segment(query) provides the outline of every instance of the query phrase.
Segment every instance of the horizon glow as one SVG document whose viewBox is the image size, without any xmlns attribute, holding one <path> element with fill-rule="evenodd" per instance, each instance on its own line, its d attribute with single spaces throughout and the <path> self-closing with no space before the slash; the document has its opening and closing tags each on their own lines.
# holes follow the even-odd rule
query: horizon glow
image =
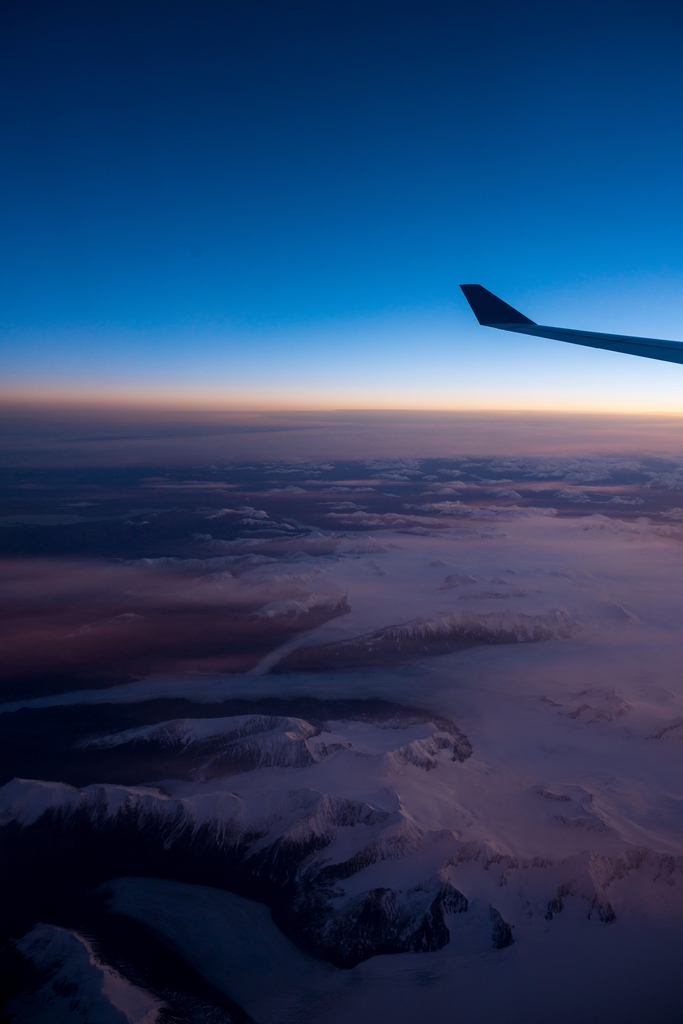
<svg viewBox="0 0 683 1024">
<path fill-rule="evenodd" d="M 84 329 L 54 332 L 14 332 L 14 342 L 4 354 L 1 393 L 6 400 L 86 403 L 96 401 L 170 407 L 254 410 L 287 409 L 543 410 L 589 412 L 683 414 L 683 368 L 655 361 L 481 328 L 463 303 L 435 311 L 401 311 L 370 317 L 247 331 L 220 324 L 157 329 Z M 664 281 L 603 283 L 552 295 L 506 296 L 539 322 L 645 336 L 683 338 L 683 303 L 679 298 L 679 279 Z"/>
</svg>

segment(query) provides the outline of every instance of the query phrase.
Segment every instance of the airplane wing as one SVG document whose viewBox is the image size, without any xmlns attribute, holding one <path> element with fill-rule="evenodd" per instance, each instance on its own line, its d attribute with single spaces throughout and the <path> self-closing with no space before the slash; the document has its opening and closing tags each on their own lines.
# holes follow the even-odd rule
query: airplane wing
<svg viewBox="0 0 683 1024">
<path fill-rule="evenodd" d="M 683 364 L 683 342 L 616 335 L 538 325 L 480 285 L 476 284 L 462 284 L 461 288 L 479 323 L 484 326 L 572 343 L 665 361 Z"/>
</svg>

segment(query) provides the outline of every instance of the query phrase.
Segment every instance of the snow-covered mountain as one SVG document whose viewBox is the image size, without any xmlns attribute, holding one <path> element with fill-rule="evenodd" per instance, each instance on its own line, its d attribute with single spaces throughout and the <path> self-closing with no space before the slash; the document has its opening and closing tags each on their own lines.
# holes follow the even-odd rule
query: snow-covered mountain
<svg viewBox="0 0 683 1024">
<path fill-rule="evenodd" d="M 407 658 L 446 653 L 479 645 L 528 643 L 571 638 L 580 634 L 580 627 L 565 611 L 555 609 L 543 614 L 531 615 L 515 611 L 485 613 L 459 612 L 426 620 L 416 620 L 386 627 L 367 634 L 320 646 L 307 645 L 298 647 L 272 666 L 275 671 L 320 670 L 378 664 L 397 664 Z M 484 601 L 495 595 L 485 592 L 473 596 Z"/>
<path fill-rule="evenodd" d="M 462 950 L 501 949 L 512 943 L 519 920 L 552 921 L 569 903 L 583 905 L 585 921 L 613 922 L 620 913 L 632 913 L 645 892 L 649 910 L 677 899 L 683 876 L 683 857 L 629 842 L 611 808 L 580 786 L 552 788 L 508 779 L 510 805 L 533 827 L 533 843 L 487 839 L 481 818 L 482 800 L 501 799 L 496 788 L 484 799 L 490 771 L 455 724 L 407 714 L 400 720 L 340 720 L 314 724 L 302 718 L 259 715 L 178 719 L 93 737 L 81 743 L 80 749 L 118 750 L 175 750 L 184 778 L 134 786 L 95 784 L 80 789 L 61 783 L 17 779 L 0 789 L 0 822 L 20 851 L 31 851 L 34 836 L 51 835 L 51 855 L 57 865 L 68 854 L 73 872 L 81 859 L 104 858 L 125 846 L 128 873 L 151 874 L 163 851 L 180 877 L 267 900 L 284 932 L 313 955 L 346 968 L 378 954 L 439 950 L 449 943 L 454 920 Z M 613 721 L 614 714 L 584 714 L 585 701 L 571 722 Z M 457 923 L 461 914 L 481 923 L 468 932 Z M 607 711 L 615 706 L 615 696 L 606 693 Z"/>
<path fill-rule="evenodd" d="M 99 959 L 87 938 L 73 931 L 46 924 L 38 924 L 14 945 L 16 950 L 23 955 L 34 970 L 35 983 L 30 990 L 12 1000 L 7 1009 L 9 1020 L 30 1024 L 70 1024 L 77 1019 L 96 1024 L 157 1024 L 164 1003 L 143 989 L 132 984 L 118 972 Z"/>
<path fill-rule="evenodd" d="M 160 787 L 96 785 L 79 790 L 64 784 L 15 780 L 0 790 L 0 825 L 18 825 L 29 845 L 31 828 L 53 833 L 57 846 L 79 835 L 84 855 L 98 834 L 111 844 L 119 841 L 170 850 L 189 863 L 206 855 L 226 873 L 226 888 L 243 887 L 261 879 L 285 893 L 283 911 L 293 931 L 320 956 L 350 964 L 381 951 L 437 948 L 449 939 L 443 920 L 443 910 L 466 909 L 468 901 L 443 877 L 416 880 L 404 890 L 376 889 L 344 896 L 344 881 L 375 862 L 403 858 L 443 837 L 444 831 L 431 829 L 414 817 L 382 783 L 410 773 L 428 774 L 446 763 L 459 764 L 472 754 L 467 740 L 453 724 L 423 721 L 412 723 L 329 722 L 320 728 L 302 719 L 256 716 L 209 719 L 183 719 L 91 739 L 81 746 L 107 749 L 144 744 L 166 751 L 170 746 L 191 764 L 186 774 L 197 783 L 165 781 Z M 324 770 L 321 778 L 308 777 L 318 767 Z M 363 924 L 369 916 L 375 922 L 370 930 Z M 140 853 L 140 871 L 148 853 Z"/>
</svg>

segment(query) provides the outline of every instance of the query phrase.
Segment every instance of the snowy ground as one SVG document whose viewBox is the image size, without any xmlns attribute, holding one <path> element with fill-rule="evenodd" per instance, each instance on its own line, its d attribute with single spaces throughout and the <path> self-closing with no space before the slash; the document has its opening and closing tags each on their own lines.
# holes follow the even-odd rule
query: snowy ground
<svg viewBox="0 0 683 1024">
<path fill-rule="evenodd" d="M 299 873 L 345 862 L 362 850 L 375 849 L 374 855 L 340 882 L 346 901 L 387 886 L 402 896 L 438 875 L 467 897 L 468 911 L 447 917 L 451 942 L 436 951 L 375 956 L 346 971 L 312 960 L 287 940 L 261 904 L 248 911 L 242 898 L 202 887 L 152 879 L 113 883 L 114 907 L 161 932 L 204 975 L 260 1021 L 412 1020 L 428 1013 L 435 1021 L 490 1021 L 503 1010 L 508 1021 L 606 1021 L 679 1020 L 681 1007 L 675 981 L 683 929 L 683 680 L 681 676 L 683 547 L 660 527 L 644 522 L 626 524 L 596 516 L 563 519 L 530 513 L 465 531 L 456 523 L 427 535 L 373 533 L 339 544 L 338 560 L 318 560 L 329 588 L 346 592 L 351 612 L 298 636 L 246 675 L 156 677 L 97 693 L 85 691 L 5 705 L 2 710 L 96 701 L 140 702 L 159 695 L 185 695 L 198 702 L 238 696 L 380 697 L 448 717 L 467 738 L 473 753 L 459 761 L 445 744 L 427 767 L 391 753 L 427 741 L 437 727 L 388 728 L 349 722 L 330 723 L 316 736 L 290 723 L 256 732 L 264 762 L 225 777 L 107 791 L 115 813 L 123 801 L 140 800 L 158 820 L 180 808 L 195 821 L 231 821 L 238 801 L 241 832 L 266 818 L 274 835 L 303 824 L 324 831 L 330 824 L 316 802 L 317 823 L 310 826 L 310 805 L 291 794 L 312 793 L 359 803 L 387 819 L 335 823 L 330 844 L 304 861 Z M 522 642 L 480 646 L 395 667 L 370 666 L 328 673 L 271 673 L 295 649 L 334 644 L 395 626 L 422 636 L 427 623 L 471 621 L 519 630 Z M 48 804 L 65 806 L 91 798 L 64 786 L 12 782 L 2 790 L 4 821 L 32 822 Z M 129 731 L 97 741 L 104 747 L 164 739 L 188 749 L 240 724 L 229 719 Z M 522 627 L 558 613 L 573 635 L 529 643 Z M 512 928 L 513 945 L 491 949 L 490 907 Z M 252 570 L 250 585 L 265 586 L 288 567 L 271 561 Z M 285 748 L 305 744 L 308 760 L 272 760 Z"/>
</svg>

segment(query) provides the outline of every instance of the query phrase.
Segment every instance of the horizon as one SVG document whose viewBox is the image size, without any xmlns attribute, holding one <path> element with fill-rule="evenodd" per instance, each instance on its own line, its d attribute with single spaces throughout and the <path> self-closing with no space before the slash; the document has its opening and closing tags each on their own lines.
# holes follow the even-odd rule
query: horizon
<svg viewBox="0 0 683 1024">
<path fill-rule="evenodd" d="M 0 409 L 0 465 L 9 471 L 23 467 L 187 467 L 188 472 L 205 465 L 231 466 L 253 462 L 287 461 L 296 464 L 319 460 L 403 458 L 548 457 L 566 459 L 608 456 L 656 458 L 678 463 L 681 457 L 681 417 L 662 414 L 563 413 L 556 411 L 305 409 L 256 410 L 168 408 L 145 405 L 96 405 L 14 403 Z"/>
</svg>

